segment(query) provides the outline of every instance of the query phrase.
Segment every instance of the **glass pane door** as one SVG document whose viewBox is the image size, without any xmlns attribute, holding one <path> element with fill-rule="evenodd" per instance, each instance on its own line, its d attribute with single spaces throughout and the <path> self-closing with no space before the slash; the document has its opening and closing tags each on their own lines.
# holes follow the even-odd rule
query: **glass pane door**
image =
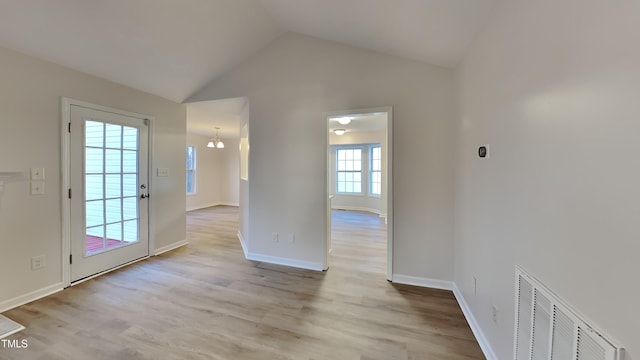
<svg viewBox="0 0 640 360">
<path fill-rule="evenodd" d="M 149 123 L 142 115 L 126 114 L 116 109 L 103 110 L 77 105 L 71 105 L 69 131 L 69 171 L 70 265 L 70 279 L 72 283 L 145 257 L 149 255 L 149 193 L 148 183 L 149 147 Z"/>
<path fill-rule="evenodd" d="M 85 192 L 85 256 L 91 256 L 110 250 L 135 243 L 139 241 L 138 231 L 140 218 L 139 213 L 138 188 L 139 128 L 93 120 L 85 120 L 84 170 Z"/>
</svg>

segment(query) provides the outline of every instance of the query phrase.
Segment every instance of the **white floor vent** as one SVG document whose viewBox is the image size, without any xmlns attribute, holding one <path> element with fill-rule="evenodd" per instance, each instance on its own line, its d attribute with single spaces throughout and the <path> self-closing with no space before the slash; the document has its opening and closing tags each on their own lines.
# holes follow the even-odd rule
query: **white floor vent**
<svg viewBox="0 0 640 360">
<path fill-rule="evenodd" d="M 520 268 L 516 268 L 516 313 L 514 353 L 514 359 L 519 360 L 624 360 L 624 352 L 622 348 L 616 346 L 601 333 L 588 324 L 574 311 L 550 291 L 545 286 Z"/>
</svg>

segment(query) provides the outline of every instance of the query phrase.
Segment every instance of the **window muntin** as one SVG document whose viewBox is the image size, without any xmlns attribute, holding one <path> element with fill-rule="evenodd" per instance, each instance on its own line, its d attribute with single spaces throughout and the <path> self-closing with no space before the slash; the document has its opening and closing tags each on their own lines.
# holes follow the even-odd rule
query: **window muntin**
<svg viewBox="0 0 640 360">
<path fill-rule="evenodd" d="M 362 194 L 362 148 L 345 148 L 343 149 L 337 149 L 337 192 L 341 193 Z"/>
</svg>

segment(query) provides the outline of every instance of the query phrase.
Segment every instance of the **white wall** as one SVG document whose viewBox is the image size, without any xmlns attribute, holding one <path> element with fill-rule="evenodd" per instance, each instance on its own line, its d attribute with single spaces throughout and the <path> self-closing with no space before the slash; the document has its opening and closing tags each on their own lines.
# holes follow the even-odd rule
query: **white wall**
<svg viewBox="0 0 640 360">
<path fill-rule="evenodd" d="M 322 112 L 392 106 L 394 117 L 394 137 L 403 140 L 394 142 L 394 248 L 394 273 L 443 280 L 453 280 L 453 231 L 454 113 L 454 71 L 292 33 L 285 35 L 247 61 L 212 83 L 189 101 L 211 100 L 249 95 L 251 129 L 249 237 L 248 242 L 252 252 L 281 259 L 290 259 L 300 265 L 321 263 L 324 224 L 322 219 L 326 193 L 324 186 L 326 125 Z M 273 231 L 285 235 L 296 233 L 295 245 L 284 241 L 275 244 L 270 238 Z"/>
<path fill-rule="evenodd" d="M 381 170 L 383 180 L 382 185 L 382 193 L 386 192 L 386 161 L 385 157 L 386 151 L 386 130 L 374 132 L 348 132 L 340 136 L 331 133 L 329 139 L 330 146 L 329 161 L 330 165 L 329 170 L 329 185 L 330 193 L 334 195 L 331 203 L 333 209 L 338 209 L 362 211 L 367 211 L 378 214 L 382 216 L 386 216 L 386 201 L 382 202 L 386 195 L 385 193 L 378 196 L 369 195 L 369 180 L 368 168 L 363 169 L 363 194 L 354 195 L 350 194 L 339 194 L 336 190 L 336 149 L 335 145 L 359 145 L 364 147 L 363 152 L 363 159 L 366 164 L 370 164 L 368 146 L 375 144 L 380 144 L 383 156 Z"/>
<path fill-rule="evenodd" d="M 207 148 L 207 144 L 211 137 L 209 137 L 197 134 L 187 133 L 187 145 L 196 147 L 197 160 L 196 169 L 196 194 L 187 194 L 186 205 L 187 211 L 220 205 L 227 205 L 238 206 L 239 202 L 239 151 L 237 139 L 222 139 L 225 145 L 224 149 Z"/>
<path fill-rule="evenodd" d="M 239 139 L 224 139 L 225 148 L 223 149 L 223 159 L 222 166 L 224 177 L 223 186 L 223 190 L 221 198 L 221 203 L 226 205 L 235 206 L 239 206 L 239 190 L 240 168 L 240 162 Z"/>
<path fill-rule="evenodd" d="M 507 359 L 512 357 L 514 293 L 514 266 L 519 263 L 629 350 L 630 358 L 640 359 L 640 310 L 639 262 L 640 240 L 640 100 L 640 1 L 565 0 L 502 1 L 487 29 L 476 40 L 459 71 L 460 98 L 459 145 L 456 208 L 455 280 L 499 358 Z M 481 160 L 476 155 L 478 145 L 491 144 L 491 159 Z M 492 323 L 491 304 L 498 306 L 498 323 Z M 473 276 L 478 278 L 478 294 L 473 296 Z"/>
<path fill-rule="evenodd" d="M 26 176 L 21 180 L 6 184 L 4 193 L 0 195 L 0 274 L 4 274 L 0 286 L 0 309 L 10 306 L 15 298 L 44 288 L 61 284 L 61 169 L 61 146 L 60 135 L 61 97 L 67 97 L 155 117 L 153 167 L 169 168 L 171 177 L 153 178 L 152 196 L 154 207 L 151 213 L 156 247 L 160 248 L 184 240 L 186 236 L 186 224 L 184 212 L 186 108 L 182 105 L 11 51 L 0 47 L 0 171 L 14 170 L 24 172 Z M 30 167 L 45 167 L 45 195 L 31 196 L 26 175 Z M 30 270 L 31 256 L 46 255 L 46 268 L 35 271 Z"/>
</svg>

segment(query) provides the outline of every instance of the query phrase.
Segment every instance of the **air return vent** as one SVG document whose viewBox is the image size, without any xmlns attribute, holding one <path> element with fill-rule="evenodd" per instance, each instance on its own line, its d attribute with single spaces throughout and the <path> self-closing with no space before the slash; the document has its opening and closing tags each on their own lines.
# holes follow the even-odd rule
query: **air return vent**
<svg viewBox="0 0 640 360">
<path fill-rule="evenodd" d="M 521 269 L 516 267 L 516 313 L 514 353 L 514 359 L 519 360 L 624 360 L 624 352 L 622 348 L 616 346 L 600 332 L 596 330 L 541 283 Z"/>
</svg>

